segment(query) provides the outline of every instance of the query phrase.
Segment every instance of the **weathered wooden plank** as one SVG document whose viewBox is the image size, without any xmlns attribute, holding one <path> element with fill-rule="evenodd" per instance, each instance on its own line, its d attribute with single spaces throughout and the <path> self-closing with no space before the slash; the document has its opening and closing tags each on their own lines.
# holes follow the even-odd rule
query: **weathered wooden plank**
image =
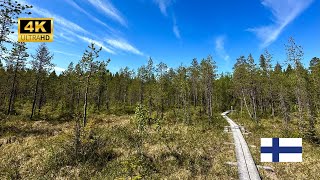
<svg viewBox="0 0 320 180">
<path fill-rule="evenodd" d="M 227 111 L 221 114 L 227 121 L 230 125 L 233 136 L 234 141 L 238 168 L 239 179 L 242 180 L 259 180 L 261 179 L 258 171 L 251 154 L 247 144 L 241 132 L 242 127 L 239 126 L 226 115 L 231 111 Z"/>
</svg>

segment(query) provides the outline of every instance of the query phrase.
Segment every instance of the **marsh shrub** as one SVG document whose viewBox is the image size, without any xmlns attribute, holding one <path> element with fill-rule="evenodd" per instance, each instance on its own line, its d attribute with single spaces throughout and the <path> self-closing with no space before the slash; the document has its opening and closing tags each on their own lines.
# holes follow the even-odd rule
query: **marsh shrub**
<svg viewBox="0 0 320 180">
<path fill-rule="evenodd" d="M 91 134 L 81 138 L 81 142 L 78 145 L 78 150 L 76 150 L 76 143 L 73 139 L 69 139 L 57 150 L 51 150 L 51 154 L 47 161 L 46 166 L 46 170 L 50 173 L 58 172 L 61 168 L 69 166 L 88 165 L 96 168 L 94 169 L 101 169 L 106 166 L 107 163 L 117 157 L 117 155 L 112 149 L 108 148 L 106 141 L 102 139 Z"/>
<path fill-rule="evenodd" d="M 151 119 L 148 114 L 149 114 L 148 110 L 141 104 L 138 104 L 136 107 L 135 113 L 134 120 L 140 133 L 143 133 L 145 130 L 147 124 L 150 124 L 150 119 Z"/>
</svg>

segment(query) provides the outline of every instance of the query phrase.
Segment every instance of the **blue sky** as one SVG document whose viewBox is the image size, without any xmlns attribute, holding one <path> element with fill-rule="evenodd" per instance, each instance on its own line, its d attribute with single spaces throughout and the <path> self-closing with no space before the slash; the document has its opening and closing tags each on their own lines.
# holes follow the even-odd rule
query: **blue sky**
<svg viewBox="0 0 320 180">
<path fill-rule="evenodd" d="M 57 66 L 55 71 L 60 71 L 66 68 L 70 62 L 78 62 L 87 46 L 92 41 L 103 48 L 100 59 L 111 59 L 109 69 L 114 72 L 125 66 L 135 70 L 140 66 L 146 64 L 149 57 L 152 57 L 155 63 L 164 62 L 171 67 L 177 67 L 182 64 L 188 66 L 193 58 L 201 59 L 211 55 L 217 63 L 220 72 L 230 72 L 237 57 L 251 53 L 257 61 L 259 56 L 267 48 L 274 57 L 274 62 L 278 61 L 284 63 L 286 56 L 284 46 L 290 36 L 294 37 L 297 43 L 304 47 L 305 53 L 304 64 L 308 65 L 311 58 L 315 56 L 320 57 L 320 38 L 319 34 L 320 24 L 320 14 L 319 10 L 320 4 L 319 0 L 243 0 L 239 1 L 231 0 L 218 1 L 214 0 L 50 0 L 19 0 L 22 4 L 34 5 L 32 17 L 54 17 L 54 42 L 47 45 L 54 54 L 54 62 Z M 28 43 L 31 53 L 34 53 L 34 49 L 39 43 Z"/>
</svg>

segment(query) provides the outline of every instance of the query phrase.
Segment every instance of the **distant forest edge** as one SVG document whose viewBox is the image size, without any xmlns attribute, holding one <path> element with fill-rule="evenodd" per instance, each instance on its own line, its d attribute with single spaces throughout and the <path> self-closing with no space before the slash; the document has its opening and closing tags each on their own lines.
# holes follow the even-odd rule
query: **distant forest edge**
<svg viewBox="0 0 320 180">
<path fill-rule="evenodd" d="M 84 53 L 81 60 L 76 64 L 70 63 L 67 70 L 58 75 L 52 70 L 54 66 L 52 63 L 53 55 L 45 44 L 40 44 L 34 55 L 28 55 L 25 43 L 13 42 L 8 38 L 19 14 L 26 12 L 31 6 L 23 6 L 12 1 L 10 5 L 5 3 L 11 1 L 0 1 L 4 3 L 3 9 L 0 13 L 1 20 L 0 41 L 1 50 L 0 65 L 0 103 L 1 119 L 8 115 L 23 115 L 33 118 L 49 119 L 53 116 L 64 117 L 81 117 L 85 127 L 88 113 L 133 113 L 137 104 L 144 105 L 150 114 L 155 113 L 156 119 L 162 120 L 165 112 L 171 110 L 176 114 L 180 115 L 186 124 L 198 121 L 192 118 L 191 107 L 207 118 L 209 122 L 215 121 L 214 112 L 221 112 L 227 110 L 232 106 L 244 116 L 248 117 L 258 123 L 261 118 L 276 117 L 281 117 L 284 123 L 289 123 L 292 118 L 299 118 L 299 131 L 309 140 L 319 143 L 319 136 L 316 130 L 317 121 L 316 120 L 320 113 L 320 58 L 314 57 L 310 62 L 309 68 L 304 67 L 301 62 L 304 55 L 302 47 L 296 44 L 293 38 L 289 39 L 285 48 L 287 55 L 286 68 L 282 67 L 278 61 L 272 68 L 273 56 L 266 50 L 256 62 L 250 53 L 249 57 L 241 56 L 236 60 L 232 74 L 217 74 L 217 66 L 211 55 L 201 60 L 193 59 L 190 66 L 181 66 L 174 69 L 169 67 L 163 62 L 155 65 L 150 57 L 147 65 L 142 66 L 136 71 L 125 68 L 115 73 L 108 71 L 107 67 L 110 60 L 102 60 L 98 58 L 101 48 L 91 44 Z M 30 63 L 32 68 L 26 68 L 26 63 Z"/>
</svg>

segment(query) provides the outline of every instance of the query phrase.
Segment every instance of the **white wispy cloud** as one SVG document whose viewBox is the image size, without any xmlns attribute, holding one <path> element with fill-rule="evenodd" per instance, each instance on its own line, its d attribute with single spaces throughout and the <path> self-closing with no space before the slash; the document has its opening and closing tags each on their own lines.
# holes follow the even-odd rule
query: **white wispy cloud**
<svg viewBox="0 0 320 180">
<path fill-rule="evenodd" d="M 116 32 L 115 30 L 108 25 L 97 18 L 89 13 L 84 9 L 77 4 L 77 3 L 72 0 L 66 0 L 66 2 L 70 4 L 73 7 L 79 11 L 86 15 L 91 19 L 99 24 L 104 26 L 108 28 L 110 31 L 115 32 Z"/>
<path fill-rule="evenodd" d="M 75 42 L 76 41 L 73 37 L 69 36 L 62 32 L 55 33 L 57 36 L 63 38 L 63 39 L 68 41 L 71 42 Z"/>
<path fill-rule="evenodd" d="M 225 48 L 225 38 L 226 40 L 225 36 L 220 36 L 216 38 L 215 43 L 215 51 L 218 56 L 226 61 L 229 61 L 230 57 L 226 51 Z"/>
<path fill-rule="evenodd" d="M 117 49 L 123 50 L 124 51 L 129 52 L 134 54 L 143 56 L 143 53 L 136 48 L 130 44 L 124 41 L 113 39 L 106 39 L 106 42 L 111 46 Z"/>
<path fill-rule="evenodd" d="M 53 50 L 54 54 L 55 53 L 61 54 L 74 57 L 82 57 L 76 54 L 66 52 L 57 50 Z"/>
<path fill-rule="evenodd" d="M 168 7 L 172 4 L 173 0 L 154 0 L 154 1 L 158 6 L 160 10 L 163 15 L 167 16 L 167 11 Z"/>
<path fill-rule="evenodd" d="M 262 42 L 261 47 L 264 48 L 268 46 L 274 42 L 278 37 L 287 25 L 290 23 L 297 17 L 307 8 L 311 5 L 314 0 L 262 0 L 262 4 L 271 11 L 273 16 L 272 18 L 273 24 L 265 26 L 247 29 L 250 31 L 256 34 L 257 37 L 262 40 Z"/>
<path fill-rule="evenodd" d="M 61 26 L 73 32 L 78 32 L 86 34 L 88 34 L 90 33 L 75 23 L 72 22 L 58 15 L 54 14 L 50 12 L 45 9 L 38 7 L 34 5 L 31 11 L 43 17 L 49 17 L 54 18 L 54 22 L 59 24 Z"/>
<path fill-rule="evenodd" d="M 181 38 L 179 29 L 177 25 L 175 24 L 174 23 L 173 30 L 173 31 L 176 37 L 179 39 Z"/>
<path fill-rule="evenodd" d="M 104 45 L 102 42 L 91 39 L 87 37 L 81 36 L 77 36 L 78 38 L 88 43 L 93 43 L 99 47 L 103 47 L 101 48 L 107 52 L 111 53 L 112 54 L 116 54 L 114 51 Z"/>
<path fill-rule="evenodd" d="M 81 33 L 87 35 L 91 35 L 90 33 L 83 28 L 77 24 L 64 18 L 45 9 L 38 7 L 36 4 L 32 3 L 31 3 L 27 0 L 20 0 L 18 1 L 22 4 L 28 4 L 28 5 L 32 4 L 33 8 L 31 10 L 32 13 L 42 17 L 49 17 L 54 19 L 54 23 L 55 23 L 59 24 L 55 26 L 55 32 L 54 32 L 56 37 L 61 38 L 68 41 L 73 43 L 76 42 L 76 38 L 75 40 L 76 34 L 77 34 Z"/>
<path fill-rule="evenodd" d="M 168 16 L 168 12 L 167 11 L 170 6 L 176 1 L 174 0 L 154 0 L 154 3 L 156 3 L 160 10 L 163 15 L 167 17 Z M 173 32 L 177 39 L 181 39 L 180 31 L 175 17 L 174 13 L 172 13 L 173 29 L 172 27 Z"/>
<path fill-rule="evenodd" d="M 54 67 L 54 70 L 57 72 L 62 72 L 66 70 L 66 69 L 59 67 Z"/>
<path fill-rule="evenodd" d="M 120 23 L 121 25 L 126 26 L 127 26 L 127 24 L 126 20 L 122 17 L 121 13 L 117 10 L 109 0 L 104 1 L 98 0 L 89 0 L 87 1 L 97 9 L 101 11 L 106 15 L 116 21 Z"/>
<path fill-rule="evenodd" d="M 173 16 L 173 25 L 174 23 L 173 28 L 173 32 L 176 37 L 176 38 L 181 39 L 179 27 L 178 28 L 177 22 L 175 16 Z"/>
</svg>

